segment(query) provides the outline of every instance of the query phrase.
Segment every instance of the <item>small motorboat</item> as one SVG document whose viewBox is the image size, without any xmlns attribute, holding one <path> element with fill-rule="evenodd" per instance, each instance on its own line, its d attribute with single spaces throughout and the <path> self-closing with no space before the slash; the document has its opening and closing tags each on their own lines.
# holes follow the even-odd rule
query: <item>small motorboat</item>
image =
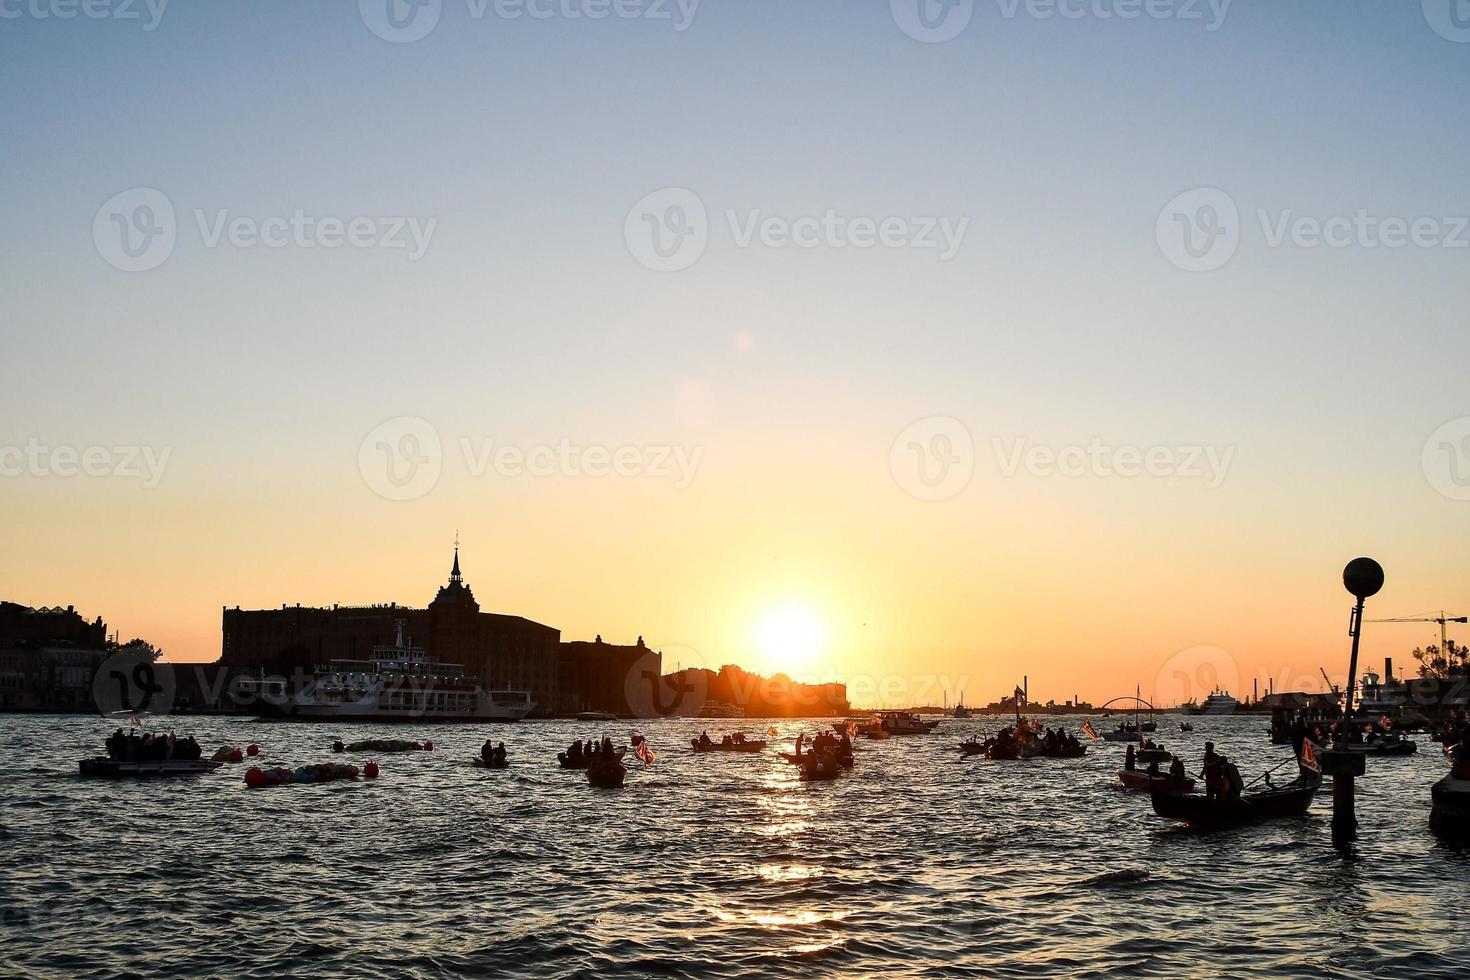
<svg viewBox="0 0 1470 980">
<path fill-rule="evenodd" d="M 1347 751 L 1371 757 L 1400 757 L 1412 755 L 1417 752 L 1417 744 L 1414 740 L 1401 736 L 1380 737 L 1372 741 L 1360 742 L 1350 742 L 1344 747 Z M 1326 748 L 1313 742 L 1319 754 Z"/>
<path fill-rule="evenodd" d="M 1168 751 L 1162 748 L 1154 748 L 1152 749 L 1140 749 L 1135 752 L 1135 757 L 1137 761 L 1145 765 L 1156 761 L 1162 763 L 1172 761 L 1172 754 Z"/>
<path fill-rule="evenodd" d="M 1193 793 L 1196 783 L 1194 779 L 1186 777 L 1182 783 L 1173 783 L 1166 774 L 1151 777 L 1146 770 L 1119 769 L 1116 774 L 1125 788 L 1132 790 L 1147 791 L 1156 785 L 1163 789 L 1171 789 L 1188 793 Z"/>
<path fill-rule="evenodd" d="M 873 723 L 860 730 L 861 734 L 868 739 L 877 740 L 886 740 L 891 738 L 891 734 L 880 723 Z"/>
<path fill-rule="evenodd" d="M 713 742 L 708 745 L 703 745 L 698 738 L 691 740 L 693 751 L 697 753 L 730 752 L 756 753 L 764 750 L 767 744 L 764 740 L 733 741 L 729 743 L 719 742 Z"/>
<path fill-rule="evenodd" d="M 1463 841 L 1470 840 L 1470 780 L 1456 778 L 1450 773 L 1434 784 L 1431 791 L 1432 803 L 1430 825 L 1433 832 L 1444 838 Z"/>
<path fill-rule="evenodd" d="M 1237 826 L 1263 819 L 1301 817 L 1306 815 L 1322 781 L 1319 774 L 1303 774 L 1300 778 L 1282 786 L 1236 796 L 1211 797 L 1164 789 L 1156 785 L 1150 786 L 1151 804 L 1159 816 L 1188 823 L 1191 827 L 1213 829 Z"/>
<path fill-rule="evenodd" d="M 483 757 L 477 756 L 472 761 L 474 766 L 489 769 L 501 769 L 508 768 L 508 759 L 504 758 L 498 758 L 491 760 L 487 760 Z"/>
<path fill-rule="evenodd" d="M 778 753 L 785 761 L 798 766 L 805 766 L 807 760 L 817 755 L 825 756 L 832 755 L 840 767 L 851 769 L 854 765 L 854 757 L 850 755 L 839 755 L 827 752 L 817 753 L 813 751 L 807 751 L 799 756 L 793 753 L 785 752 Z"/>
<path fill-rule="evenodd" d="M 628 770 L 622 763 L 619 757 L 609 760 L 605 758 L 594 759 L 593 764 L 587 767 L 587 776 L 589 785 L 596 788 L 610 789 L 623 787 Z"/>
<path fill-rule="evenodd" d="M 221 766 L 222 762 L 208 759 L 182 760 L 122 761 L 100 756 L 81 760 L 79 764 L 80 775 L 85 778 L 98 778 L 113 779 L 161 777 L 191 775 L 213 771 Z"/>
<path fill-rule="evenodd" d="M 1192 723 L 1186 722 L 1180 722 L 1179 727 L 1179 731 L 1182 733 L 1192 733 L 1194 730 Z"/>
<path fill-rule="evenodd" d="M 576 721 L 618 721 L 618 716 L 614 713 L 602 711 L 586 711 L 575 714 Z"/>
</svg>

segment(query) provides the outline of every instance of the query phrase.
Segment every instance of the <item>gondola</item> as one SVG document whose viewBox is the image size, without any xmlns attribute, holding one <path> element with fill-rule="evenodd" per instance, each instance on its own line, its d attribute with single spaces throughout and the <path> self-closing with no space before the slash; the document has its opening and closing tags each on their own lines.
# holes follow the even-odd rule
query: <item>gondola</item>
<svg viewBox="0 0 1470 980">
<path fill-rule="evenodd" d="M 1372 757 L 1401 757 L 1415 754 L 1417 750 L 1417 741 L 1404 737 L 1378 738 L 1371 742 L 1351 742 L 1342 748 L 1350 752 Z M 1324 751 L 1324 747 L 1314 742 L 1319 753 Z"/>
<path fill-rule="evenodd" d="M 1180 783 L 1175 783 L 1164 773 L 1152 778 L 1145 770 L 1137 769 L 1133 770 L 1121 769 L 1117 771 L 1118 778 L 1125 788 L 1132 790 L 1145 791 L 1156 785 L 1163 789 L 1172 789 L 1188 793 L 1192 793 L 1196 785 L 1195 780 L 1187 777 Z"/>
<path fill-rule="evenodd" d="M 181 760 L 123 761 L 99 756 L 79 761 L 79 770 L 81 777 L 114 779 L 164 777 L 200 774 L 220 768 L 221 762 L 205 759 L 193 760 Z"/>
<path fill-rule="evenodd" d="M 596 788 L 610 789 L 623 787 L 628 770 L 621 762 L 619 757 L 610 761 L 602 758 L 594 760 L 593 764 L 587 767 L 587 776 L 589 785 Z"/>
<path fill-rule="evenodd" d="M 732 742 L 728 744 L 721 742 L 713 742 L 708 745 L 701 744 L 700 740 L 696 738 L 691 740 L 693 751 L 697 753 L 732 752 L 754 753 L 763 751 L 768 743 L 763 740 L 749 740 L 742 742 Z"/>
<path fill-rule="evenodd" d="M 1321 784 L 1321 776 L 1304 774 L 1300 778 L 1282 786 L 1240 796 L 1226 796 L 1213 798 L 1163 789 L 1156 785 L 1150 787 L 1151 803 L 1157 815 L 1185 822 L 1196 828 L 1217 828 L 1237 826 L 1263 819 L 1305 816 Z"/>
<path fill-rule="evenodd" d="M 1470 780 L 1456 778 L 1451 774 L 1444 777 L 1433 785 L 1431 792 L 1432 804 L 1430 823 L 1433 832 L 1444 838 L 1460 841 L 1470 840 Z"/>
</svg>

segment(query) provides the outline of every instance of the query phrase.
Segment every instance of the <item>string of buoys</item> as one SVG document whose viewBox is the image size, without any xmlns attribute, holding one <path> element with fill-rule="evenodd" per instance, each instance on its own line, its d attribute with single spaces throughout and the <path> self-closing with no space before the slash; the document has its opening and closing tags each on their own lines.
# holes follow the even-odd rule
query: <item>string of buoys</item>
<svg viewBox="0 0 1470 980">
<path fill-rule="evenodd" d="M 361 775 L 371 779 L 380 775 L 377 763 L 370 762 L 360 771 L 356 765 L 326 763 L 300 766 L 294 769 L 279 767 L 268 769 L 253 766 L 245 773 L 244 780 L 247 786 L 254 789 L 291 784 L 321 783 L 342 780 L 355 780 Z"/>
<path fill-rule="evenodd" d="M 224 762 L 239 763 L 243 761 L 244 757 L 244 753 L 239 749 L 233 746 L 228 745 L 224 745 L 217 750 L 212 757 L 212 761 L 217 762 Z"/>
</svg>

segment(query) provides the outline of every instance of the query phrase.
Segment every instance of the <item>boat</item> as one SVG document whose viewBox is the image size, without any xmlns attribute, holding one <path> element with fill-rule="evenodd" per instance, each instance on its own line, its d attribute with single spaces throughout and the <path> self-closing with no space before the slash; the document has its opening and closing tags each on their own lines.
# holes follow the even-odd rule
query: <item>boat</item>
<svg viewBox="0 0 1470 980">
<path fill-rule="evenodd" d="M 1146 748 L 1140 749 L 1135 752 L 1135 759 L 1140 763 L 1146 765 L 1153 762 L 1168 762 L 1172 760 L 1172 754 L 1168 751 L 1160 747 L 1151 749 Z"/>
<path fill-rule="evenodd" d="M 852 767 L 852 757 L 839 757 L 834 753 L 807 753 L 798 764 L 800 769 L 799 780 L 804 781 L 824 781 L 836 779 L 843 769 Z"/>
<path fill-rule="evenodd" d="M 1188 823 L 1191 827 L 1215 829 L 1236 826 L 1263 819 L 1301 817 L 1306 815 L 1322 781 L 1321 775 L 1304 773 L 1300 778 L 1282 786 L 1239 796 L 1209 797 L 1150 786 L 1151 802 L 1156 815 Z"/>
<path fill-rule="evenodd" d="M 573 770 L 588 769 L 591 762 L 600 758 L 600 753 L 585 754 L 575 759 L 568 756 L 566 752 L 558 752 L 558 758 L 561 768 Z M 627 749 L 620 747 L 615 750 L 614 758 L 620 761 Z"/>
<path fill-rule="evenodd" d="M 313 671 L 295 693 L 287 693 L 285 680 L 242 677 L 236 681 L 242 694 L 254 696 L 264 717 L 282 720 L 314 720 L 392 722 L 516 722 L 528 716 L 536 707 L 531 691 L 507 687 L 486 689 L 459 664 L 444 663 L 430 656 L 424 648 L 411 645 L 405 638 L 405 621 L 398 621 L 395 644 L 374 647 L 369 660 L 335 659 Z"/>
<path fill-rule="evenodd" d="M 952 712 L 952 717 L 956 719 L 967 719 L 971 717 L 971 710 L 965 706 L 963 702 L 963 693 L 960 698 Z"/>
<path fill-rule="evenodd" d="M 1192 723 L 1184 722 L 1180 722 L 1179 727 L 1179 731 L 1182 733 L 1191 733 L 1194 731 L 1194 727 Z"/>
<path fill-rule="evenodd" d="M 1146 770 L 1134 769 L 1136 770 L 1119 769 L 1116 774 L 1123 786 L 1131 790 L 1149 790 L 1154 786 L 1164 789 L 1170 789 L 1192 794 L 1197 782 L 1188 776 L 1180 783 L 1172 782 L 1167 775 L 1150 776 Z"/>
<path fill-rule="evenodd" d="M 1470 780 L 1456 778 L 1453 773 L 1445 776 L 1433 785 L 1431 791 L 1432 805 L 1430 817 L 1430 825 L 1433 832 L 1441 837 L 1458 840 L 1470 840 Z"/>
<path fill-rule="evenodd" d="M 502 758 L 491 761 L 487 761 L 482 757 L 476 756 L 472 761 L 474 766 L 487 769 L 501 769 L 508 768 L 509 764 L 507 759 Z"/>
<path fill-rule="evenodd" d="M 1239 701 L 1224 691 L 1217 689 L 1201 704 L 1190 711 L 1194 715 L 1227 715 L 1234 714 L 1240 705 Z"/>
<path fill-rule="evenodd" d="M 720 742 L 712 742 L 707 746 L 702 744 L 697 737 L 691 740 L 693 752 L 700 753 L 731 752 L 742 753 L 758 753 L 765 749 L 767 742 L 763 740 L 732 741 L 728 743 Z"/>
<path fill-rule="evenodd" d="M 628 770 L 622 763 L 620 749 L 619 756 L 611 760 L 603 759 L 596 759 L 592 765 L 587 766 L 588 784 L 596 788 L 610 789 L 623 787 Z"/>
<path fill-rule="evenodd" d="M 889 735 L 917 735 L 928 734 L 938 727 L 939 721 L 925 721 L 914 712 L 884 711 L 877 714 L 879 726 Z"/>
<path fill-rule="evenodd" d="M 1351 742 L 1342 747 L 1345 751 L 1370 757 L 1400 757 L 1412 755 L 1417 752 L 1417 742 L 1400 734 L 1387 735 L 1379 735 L 1373 741 Z M 1324 751 L 1324 747 L 1314 742 L 1318 752 Z"/>
<path fill-rule="evenodd" d="M 79 767 L 80 775 L 85 778 L 97 778 L 114 779 L 162 777 L 192 775 L 212 771 L 222 766 L 221 762 L 207 759 L 187 760 L 124 761 L 100 756 L 80 760 Z"/>
<path fill-rule="evenodd" d="M 584 711 L 576 714 L 575 717 L 577 721 L 618 721 L 618 716 L 614 713 L 602 711 Z"/>
</svg>

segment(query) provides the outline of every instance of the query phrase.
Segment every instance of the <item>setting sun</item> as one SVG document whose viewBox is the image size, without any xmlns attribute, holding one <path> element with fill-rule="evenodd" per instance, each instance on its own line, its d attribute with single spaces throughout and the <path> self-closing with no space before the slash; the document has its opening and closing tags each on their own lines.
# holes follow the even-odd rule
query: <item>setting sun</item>
<svg viewBox="0 0 1470 980">
<path fill-rule="evenodd" d="M 826 631 L 820 620 L 808 610 L 792 603 L 765 613 L 757 624 L 755 631 L 756 640 L 769 669 L 788 673 L 812 667 L 816 658 L 822 651 L 826 642 Z"/>
</svg>

